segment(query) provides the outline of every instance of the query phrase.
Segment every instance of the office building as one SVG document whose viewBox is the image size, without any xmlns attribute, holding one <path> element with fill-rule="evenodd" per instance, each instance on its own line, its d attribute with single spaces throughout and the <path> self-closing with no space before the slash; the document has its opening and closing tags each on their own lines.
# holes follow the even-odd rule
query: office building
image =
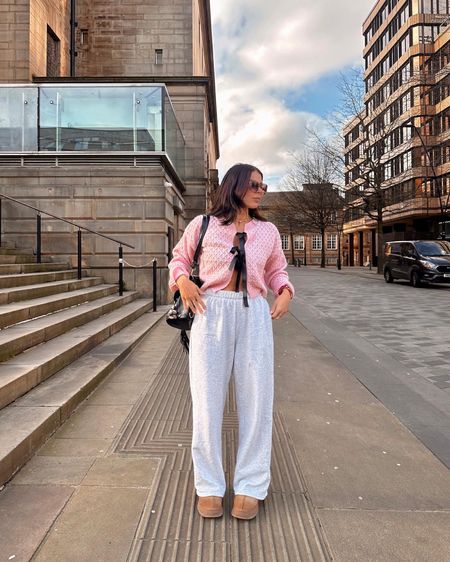
<svg viewBox="0 0 450 562">
<path fill-rule="evenodd" d="M 365 88 L 364 111 L 349 122 L 345 130 L 346 185 L 348 206 L 344 230 L 348 252 L 348 265 L 363 265 L 368 259 L 375 264 L 382 248 L 378 247 L 376 234 L 377 222 L 369 217 L 361 205 L 360 192 L 367 188 L 369 173 L 378 174 L 383 193 L 383 211 L 382 240 L 434 238 L 444 231 L 450 234 L 450 220 L 445 212 L 450 200 L 450 95 L 449 91 L 450 27 L 450 2 L 446 0 L 378 0 L 363 25 L 364 38 Z M 370 163 L 378 164 L 369 172 Z"/>
</svg>

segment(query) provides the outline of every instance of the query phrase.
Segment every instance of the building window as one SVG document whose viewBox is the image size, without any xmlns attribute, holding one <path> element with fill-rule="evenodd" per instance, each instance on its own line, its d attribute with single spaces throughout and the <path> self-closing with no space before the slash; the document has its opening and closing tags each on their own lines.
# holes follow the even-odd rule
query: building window
<svg viewBox="0 0 450 562">
<path fill-rule="evenodd" d="M 448 15 L 449 5 L 448 0 L 422 0 L 423 4 L 423 13 L 432 13 L 436 14 L 436 13 Z"/>
<path fill-rule="evenodd" d="M 163 63 L 163 49 L 156 49 L 155 52 L 155 64 L 158 65 L 162 65 Z"/>
<path fill-rule="evenodd" d="M 406 95 L 401 98 L 401 112 L 402 114 L 408 112 L 411 108 L 411 94 L 409 91 Z"/>
<path fill-rule="evenodd" d="M 403 127 L 402 131 L 403 133 L 403 142 L 407 142 L 407 141 L 411 140 L 412 136 L 412 129 L 409 127 Z"/>
<path fill-rule="evenodd" d="M 86 29 L 80 29 L 80 45 L 84 46 L 88 45 L 88 30 Z"/>
<path fill-rule="evenodd" d="M 337 235 L 335 234 L 329 234 L 327 238 L 327 249 L 330 250 L 336 250 L 337 248 Z"/>
<path fill-rule="evenodd" d="M 392 178 L 392 162 L 390 161 L 384 165 L 384 179 L 387 180 Z"/>
<path fill-rule="evenodd" d="M 313 235 L 312 238 L 312 250 L 322 250 L 322 239 L 321 235 Z"/>
<path fill-rule="evenodd" d="M 295 236 L 294 237 L 294 249 L 297 250 L 304 250 L 304 236 L 302 235 L 297 235 Z"/>
<path fill-rule="evenodd" d="M 60 41 L 57 36 L 49 26 L 47 26 L 47 77 L 60 77 Z"/>
<path fill-rule="evenodd" d="M 384 140 L 385 142 L 385 150 L 386 152 L 390 152 L 392 149 L 392 135 L 390 134 L 386 136 Z"/>
<path fill-rule="evenodd" d="M 404 172 L 411 169 L 412 167 L 412 151 L 407 151 L 402 155 L 403 161 L 403 172 Z"/>
<path fill-rule="evenodd" d="M 281 237 L 282 249 L 286 251 L 289 250 L 289 245 L 290 247 L 289 240 L 289 236 L 284 234 L 281 234 Z"/>
</svg>

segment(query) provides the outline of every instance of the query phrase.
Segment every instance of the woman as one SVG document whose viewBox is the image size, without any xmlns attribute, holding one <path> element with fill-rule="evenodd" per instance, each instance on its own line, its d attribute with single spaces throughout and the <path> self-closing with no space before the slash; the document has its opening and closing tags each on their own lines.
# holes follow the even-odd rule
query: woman
<svg viewBox="0 0 450 562">
<path fill-rule="evenodd" d="M 179 288 L 185 309 L 189 308 L 196 314 L 191 328 L 189 363 L 193 418 L 192 452 L 196 493 L 199 497 L 197 508 L 202 517 L 220 517 L 223 513 L 222 501 L 226 488 L 222 462 L 221 434 L 224 408 L 231 372 L 234 376 L 239 427 L 239 444 L 233 485 L 235 494 L 232 515 L 241 519 L 252 519 L 258 512 L 259 501 L 266 498 L 269 485 L 272 432 L 273 388 L 273 343 L 272 322 L 287 313 L 294 289 L 285 270 L 287 264 L 277 228 L 260 215 L 258 208 L 267 189 L 261 171 L 251 165 L 237 164 L 226 173 L 216 195 L 215 202 L 210 212 L 210 222 L 203 241 L 200 259 L 200 277 L 203 282 L 201 289 L 189 279 L 190 265 L 199 237 L 202 215 L 193 218 L 173 251 L 173 258 L 169 264 L 170 275 L 169 286 L 173 292 Z M 268 286 L 276 297 L 271 308 L 266 300 Z"/>
</svg>

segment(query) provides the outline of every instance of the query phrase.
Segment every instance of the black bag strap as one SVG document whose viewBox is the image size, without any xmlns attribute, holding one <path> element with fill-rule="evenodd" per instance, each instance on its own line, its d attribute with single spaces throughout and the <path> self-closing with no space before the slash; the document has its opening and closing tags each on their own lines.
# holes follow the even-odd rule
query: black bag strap
<svg viewBox="0 0 450 562">
<path fill-rule="evenodd" d="M 203 216 L 202 225 L 198 242 L 191 266 L 194 276 L 199 276 L 198 268 L 200 267 L 198 262 L 201 250 L 204 237 L 209 224 L 210 216 L 205 214 Z"/>
</svg>

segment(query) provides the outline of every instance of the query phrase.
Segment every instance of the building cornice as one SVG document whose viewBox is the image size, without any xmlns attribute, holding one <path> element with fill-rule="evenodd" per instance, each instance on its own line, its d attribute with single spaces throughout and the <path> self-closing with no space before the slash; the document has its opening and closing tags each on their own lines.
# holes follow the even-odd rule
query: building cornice
<svg viewBox="0 0 450 562">
<path fill-rule="evenodd" d="M 38 83 L 110 83 L 131 83 L 135 84 L 146 83 L 171 84 L 173 85 L 186 84 L 196 84 L 205 85 L 210 82 L 210 78 L 206 76 L 151 76 L 120 76 L 100 77 L 96 76 L 90 77 L 55 77 L 53 78 L 37 76 L 33 76 L 33 82 Z"/>
</svg>

